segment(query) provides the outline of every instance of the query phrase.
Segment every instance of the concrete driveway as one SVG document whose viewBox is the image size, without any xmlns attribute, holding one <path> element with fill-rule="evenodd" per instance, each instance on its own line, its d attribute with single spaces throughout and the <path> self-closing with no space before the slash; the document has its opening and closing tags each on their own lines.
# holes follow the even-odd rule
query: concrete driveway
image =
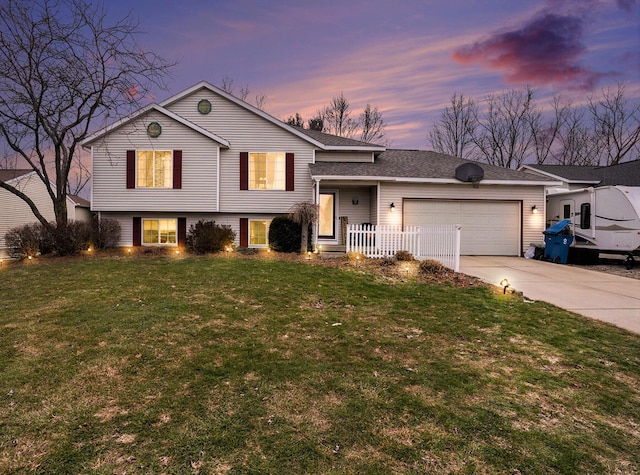
<svg viewBox="0 0 640 475">
<path fill-rule="evenodd" d="M 517 257 L 487 256 L 462 256 L 460 262 L 460 272 L 477 277 L 488 283 L 496 285 L 505 277 L 509 280 L 510 288 L 520 292 L 528 299 L 544 301 L 573 312 L 592 318 L 611 323 L 617 326 L 640 334 L 640 280 L 613 275 L 581 268 Z"/>
</svg>

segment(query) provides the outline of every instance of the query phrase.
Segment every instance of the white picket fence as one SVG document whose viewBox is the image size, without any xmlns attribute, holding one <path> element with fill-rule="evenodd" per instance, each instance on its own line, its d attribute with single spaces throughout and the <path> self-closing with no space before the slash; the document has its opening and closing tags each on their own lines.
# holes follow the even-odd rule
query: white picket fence
<svg viewBox="0 0 640 475">
<path fill-rule="evenodd" d="M 347 228 L 346 251 L 360 253 L 370 258 L 377 258 L 392 257 L 399 251 L 409 251 L 416 259 L 423 260 L 428 259 L 435 260 L 457 272 L 459 271 L 460 251 L 460 239 L 461 227 L 457 225 L 409 226 L 393 226 L 358 224 L 349 224 Z"/>
</svg>

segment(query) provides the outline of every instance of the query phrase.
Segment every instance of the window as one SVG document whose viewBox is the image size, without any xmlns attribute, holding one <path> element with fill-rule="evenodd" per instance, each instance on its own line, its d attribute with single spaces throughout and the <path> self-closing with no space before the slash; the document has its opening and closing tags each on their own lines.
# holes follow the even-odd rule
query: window
<svg viewBox="0 0 640 475">
<path fill-rule="evenodd" d="M 266 247 L 268 243 L 269 228 L 271 221 L 257 220 L 249 220 L 249 242 L 250 246 L 257 247 Z"/>
<path fill-rule="evenodd" d="M 173 245 L 177 245 L 177 219 L 142 219 L 142 227 L 143 235 L 142 244 Z"/>
<path fill-rule="evenodd" d="M 146 188 L 173 188 L 173 158 L 172 151 L 147 151 L 141 150 L 137 152 L 137 187 Z"/>
<path fill-rule="evenodd" d="M 580 227 L 582 229 L 588 229 L 590 228 L 591 216 L 590 203 L 583 203 L 581 204 Z"/>
<path fill-rule="evenodd" d="M 271 152 L 267 153 L 249 153 L 249 190 L 285 190 L 286 184 L 286 166 L 285 153 L 281 152 Z"/>
</svg>

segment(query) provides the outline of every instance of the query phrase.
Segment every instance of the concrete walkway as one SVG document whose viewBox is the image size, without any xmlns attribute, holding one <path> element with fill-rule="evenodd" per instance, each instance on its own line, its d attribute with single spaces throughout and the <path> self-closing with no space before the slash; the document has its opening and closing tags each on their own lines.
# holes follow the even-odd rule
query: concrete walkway
<svg viewBox="0 0 640 475">
<path fill-rule="evenodd" d="M 488 256 L 462 256 L 460 262 L 460 272 L 468 275 L 477 277 L 490 284 L 498 285 L 503 278 L 507 278 L 510 284 L 510 289 L 521 292 L 527 299 L 544 301 L 573 312 L 592 318 L 607 322 L 636 333 L 640 334 L 640 280 L 564 265 L 516 257 Z"/>
</svg>

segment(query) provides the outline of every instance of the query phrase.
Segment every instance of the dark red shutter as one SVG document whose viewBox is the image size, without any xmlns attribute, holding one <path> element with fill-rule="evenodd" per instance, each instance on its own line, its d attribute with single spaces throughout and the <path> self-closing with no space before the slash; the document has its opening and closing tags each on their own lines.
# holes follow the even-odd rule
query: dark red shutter
<svg viewBox="0 0 640 475">
<path fill-rule="evenodd" d="M 126 188 L 131 189 L 135 188 L 135 150 L 127 150 L 126 155 Z"/>
<path fill-rule="evenodd" d="M 286 191 L 294 191 L 294 153 L 286 153 Z"/>
<path fill-rule="evenodd" d="M 248 236 L 249 232 L 248 218 L 240 218 L 240 246 L 243 247 L 248 247 Z"/>
<path fill-rule="evenodd" d="M 240 152 L 240 190 L 248 190 L 248 180 L 249 156 L 248 152 Z"/>
<path fill-rule="evenodd" d="M 141 246 L 141 237 L 142 233 L 141 218 L 139 217 L 133 217 L 133 246 Z"/>
<path fill-rule="evenodd" d="M 178 245 L 183 247 L 186 243 L 187 229 L 186 217 L 179 217 L 177 221 L 178 229 L 177 228 L 178 236 Z"/>
<path fill-rule="evenodd" d="M 182 189 L 182 150 L 173 150 L 173 189 Z"/>
</svg>

